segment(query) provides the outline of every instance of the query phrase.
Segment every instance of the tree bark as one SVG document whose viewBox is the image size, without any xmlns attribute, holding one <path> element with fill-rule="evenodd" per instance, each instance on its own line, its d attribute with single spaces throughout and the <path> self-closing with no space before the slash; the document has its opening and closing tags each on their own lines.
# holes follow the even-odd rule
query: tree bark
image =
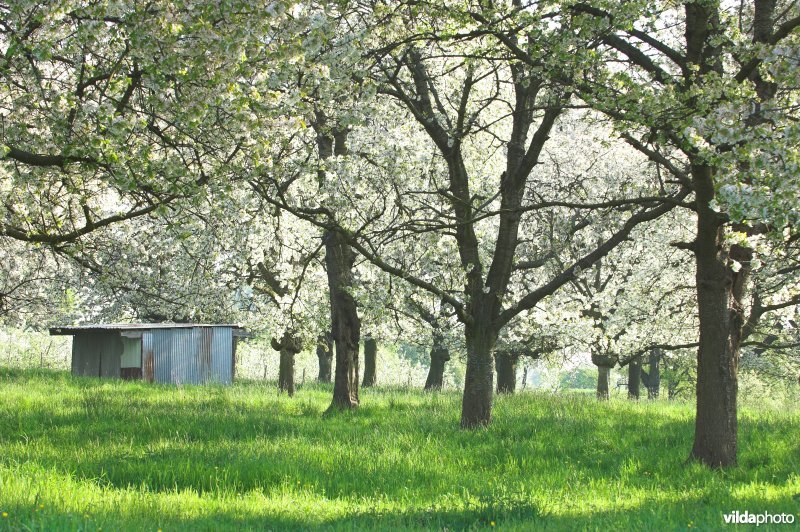
<svg viewBox="0 0 800 532">
<path fill-rule="evenodd" d="M 695 435 L 691 456 L 712 467 L 724 467 L 736 464 L 738 443 L 737 406 L 737 369 L 741 329 L 744 322 L 742 301 L 748 268 L 746 263 L 736 275 L 730 267 L 731 256 L 726 248 L 724 220 L 710 207 L 714 196 L 713 170 L 708 165 L 693 165 L 692 172 L 697 204 L 697 234 L 694 246 L 696 261 L 696 283 L 699 323 L 699 343 L 697 363 L 697 397 Z M 731 253 L 742 253 L 732 249 Z"/>
<path fill-rule="evenodd" d="M 598 377 L 597 382 L 596 395 L 597 399 L 602 400 L 609 400 L 609 388 L 610 366 L 597 366 L 598 370 Z"/>
<path fill-rule="evenodd" d="M 332 337 L 330 332 L 326 332 L 318 335 L 317 342 L 316 352 L 318 359 L 319 367 L 318 382 L 330 383 L 332 379 L 332 369 L 333 347 Z"/>
<path fill-rule="evenodd" d="M 461 428 L 472 428 L 488 425 L 491 421 L 491 415 L 493 395 L 493 375 L 492 352 L 498 335 L 485 326 L 465 326 L 466 332 L 467 354 L 467 364 L 462 405 Z"/>
<path fill-rule="evenodd" d="M 278 387 L 281 392 L 285 391 L 289 397 L 293 396 L 295 391 L 294 382 L 294 357 L 295 353 L 289 350 L 280 350 L 280 357 L 279 374 Z"/>
<path fill-rule="evenodd" d="M 604 353 L 599 350 L 593 350 L 591 357 L 592 363 L 596 365 L 598 369 L 598 375 L 596 395 L 599 400 L 605 400 L 609 399 L 609 387 L 610 369 L 614 367 L 618 361 L 618 356 L 611 353 Z"/>
<path fill-rule="evenodd" d="M 444 342 L 444 337 L 438 329 L 434 329 L 433 334 L 433 343 L 430 355 L 430 366 L 424 389 L 427 390 L 441 390 L 443 386 L 443 378 L 446 362 L 450 360 L 449 351 Z"/>
<path fill-rule="evenodd" d="M 640 358 L 633 359 L 628 365 L 628 381 L 627 385 L 628 389 L 628 398 L 638 400 L 640 396 L 641 368 L 642 363 Z"/>
<path fill-rule="evenodd" d="M 280 392 L 286 392 L 289 397 L 293 396 L 295 391 L 294 378 L 294 367 L 295 355 L 302 349 L 299 341 L 292 332 L 286 331 L 283 335 L 280 341 L 272 337 L 271 344 L 272 348 L 280 353 L 278 387 Z"/>
<path fill-rule="evenodd" d="M 362 387 L 371 387 L 376 385 L 376 367 L 377 343 L 375 339 L 368 335 L 364 342 L 364 375 L 362 383 Z"/>
<path fill-rule="evenodd" d="M 351 409 L 359 406 L 358 357 L 360 334 L 360 320 L 357 314 L 356 303 L 349 291 L 353 284 L 352 266 L 356 257 L 341 235 L 335 232 L 326 232 L 324 236 L 326 244 L 326 262 L 330 292 L 332 333 L 335 344 L 336 364 L 334 380 L 333 400 L 330 409 Z"/>
<path fill-rule="evenodd" d="M 516 383 L 516 375 L 519 356 L 505 351 L 497 351 L 495 354 L 495 365 L 497 372 L 497 394 L 514 394 Z"/>
<path fill-rule="evenodd" d="M 648 399 L 656 399 L 659 397 L 660 389 L 660 362 L 662 354 L 662 350 L 655 349 L 650 352 L 648 364 L 649 368 L 647 388 L 648 388 Z"/>
</svg>

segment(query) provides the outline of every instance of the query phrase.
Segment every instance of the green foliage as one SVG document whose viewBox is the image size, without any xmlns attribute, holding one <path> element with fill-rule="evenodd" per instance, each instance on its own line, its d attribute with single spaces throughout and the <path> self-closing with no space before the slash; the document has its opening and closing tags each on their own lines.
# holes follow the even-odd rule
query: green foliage
<svg viewBox="0 0 800 532">
<path fill-rule="evenodd" d="M 273 387 L 247 381 L 230 387 L 175 387 L 85 379 L 48 371 L 0 369 L 0 514 L 0 529 L 105 529 L 109 530 L 246 529 L 458 529 L 498 527 L 504 529 L 720 529 L 724 511 L 797 512 L 800 457 L 796 431 L 800 417 L 797 409 L 742 411 L 740 467 L 721 472 L 684 462 L 693 427 L 693 406 L 684 403 L 611 401 L 602 403 L 572 393 L 561 396 L 530 394 L 497 398 L 494 424 L 488 430 L 462 431 L 455 427 L 460 404 L 458 393 L 429 394 L 388 388 L 363 390 L 364 406 L 357 411 L 321 418 L 329 402 L 330 388 L 308 384 L 293 400 L 279 395 Z"/>
<path fill-rule="evenodd" d="M 418 345 L 405 342 L 401 342 L 397 348 L 397 352 L 404 358 L 416 363 L 425 363 L 429 358 L 429 353 L 422 347 Z"/>
<path fill-rule="evenodd" d="M 564 388 L 575 389 L 591 389 L 595 388 L 597 380 L 597 372 L 596 368 L 577 368 L 562 375 L 560 381 L 560 386 Z"/>
</svg>

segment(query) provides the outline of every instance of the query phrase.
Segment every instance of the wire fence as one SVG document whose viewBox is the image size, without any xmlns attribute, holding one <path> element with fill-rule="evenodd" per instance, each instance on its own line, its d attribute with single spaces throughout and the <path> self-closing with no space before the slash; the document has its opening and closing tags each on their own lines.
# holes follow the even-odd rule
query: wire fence
<svg viewBox="0 0 800 532">
<path fill-rule="evenodd" d="M 71 341 L 69 337 L 57 336 L 51 336 L 46 332 L 19 329 L 7 327 L 0 327 L 0 366 L 22 368 L 36 368 L 60 370 L 69 370 L 71 363 Z"/>
</svg>

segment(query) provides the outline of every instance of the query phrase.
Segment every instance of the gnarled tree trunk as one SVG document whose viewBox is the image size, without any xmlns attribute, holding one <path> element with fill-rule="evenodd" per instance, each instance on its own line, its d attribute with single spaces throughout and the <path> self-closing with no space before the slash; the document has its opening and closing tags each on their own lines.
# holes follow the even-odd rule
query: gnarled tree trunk
<svg viewBox="0 0 800 532">
<path fill-rule="evenodd" d="M 495 351 L 495 365 L 497 373 L 497 394 L 513 394 L 515 390 L 517 366 L 519 355 L 504 351 Z"/>
<path fill-rule="evenodd" d="M 326 244 L 326 261 L 330 293 L 332 333 L 335 344 L 336 362 L 333 396 L 331 408 L 346 409 L 356 408 L 359 404 L 358 357 L 360 334 L 360 320 L 357 314 L 356 303 L 349 291 L 353 283 L 352 266 L 356 257 L 341 235 L 335 232 L 326 232 L 324 237 Z"/>
<path fill-rule="evenodd" d="M 656 399 L 659 397 L 660 389 L 660 362 L 662 354 L 662 351 L 658 349 L 652 349 L 649 355 L 648 366 L 649 370 L 648 375 L 648 381 L 646 384 L 648 391 L 648 399 Z"/>
<path fill-rule="evenodd" d="M 377 342 L 373 337 L 369 336 L 364 340 L 364 374 L 362 384 L 363 387 L 373 387 L 376 383 L 376 368 Z"/>
<path fill-rule="evenodd" d="M 596 395 L 599 400 L 605 400 L 609 399 L 610 393 L 609 389 L 610 369 L 616 365 L 618 358 L 616 355 L 593 351 L 591 357 L 592 363 L 596 365 L 598 369 L 598 378 L 597 382 Z"/>
<path fill-rule="evenodd" d="M 424 389 L 427 390 L 440 390 L 443 386 L 443 378 L 446 362 L 450 360 L 449 351 L 444 342 L 444 337 L 438 330 L 434 329 L 433 336 L 433 343 L 430 355 L 430 366 Z"/>
<path fill-rule="evenodd" d="M 610 394 L 609 390 L 610 366 L 598 366 L 598 376 L 596 390 L 596 395 L 597 399 L 601 400 L 605 400 L 609 399 Z"/>
<path fill-rule="evenodd" d="M 642 360 L 638 357 L 629 362 L 628 367 L 628 380 L 627 384 L 628 390 L 628 398 L 638 400 L 640 396 L 641 368 Z"/>
<path fill-rule="evenodd" d="M 279 341 L 272 337 L 271 344 L 272 348 L 280 353 L 278 387 L 281 392 L 287 392 L 288 396 L 292 397 L 295 391 L 294 378 L 294 364 L 295 356 L 301 349 L 300 341 L 296 338 L 292 332 L 286 331 Z"/>
<path fill-rule="evenodd" d="M 466 329 L 467 351 L 467 363 L 462 407 L 461 428 L 471 428 L 488 425 L 491 421 L 491 414 L 493 395 L 493 373 L 492 354 L 498 333 L 485 326 L 467 325 Z"/>
<path fill-rule="evenodd" d="M 332 379 L 332 372 L 333 345 L 331 333 L 327 332 L 319 335 L 317 339 L 316 354 L 318 358 L 319 370 L 317 381 L 329 383 Z"/>
</svg>

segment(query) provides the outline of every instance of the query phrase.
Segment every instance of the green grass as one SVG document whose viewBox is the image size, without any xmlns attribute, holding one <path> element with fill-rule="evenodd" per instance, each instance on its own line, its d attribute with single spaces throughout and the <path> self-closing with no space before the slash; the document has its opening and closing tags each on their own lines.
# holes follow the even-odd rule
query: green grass
<svg viewBox="0 0 800 532">
<path fill-rule="evenodd" d="M 740 417 L 740 466 L 722 472 L 685 462 L 694 426 L 691 405 L 663 401 L 632 403 L 618 399 L 600 405 L 588 396 L 526 393 L 497 399 L 491 428 L 472 431 L 458 430 L 460 395 L 454 392 L 432 394 L 394 389 L 362 390 L 362 409 L 322 418 L 330 399 L 329 387 L 305 385 L 292 400 L 278 394 L 270 384 L 244 382 L 231 387 L 176 387 L 73 378 L 64 373 L 0 369 L 0 513 L 0 529 L 136 530 L 329 528 L 340 529 L 619 529 L 651 530 L 723 527 L 722 514 L 733 510 L 797 514 L 800 509 L 800 415 L 797 410 L 744 410 Z"/>
</svg>

